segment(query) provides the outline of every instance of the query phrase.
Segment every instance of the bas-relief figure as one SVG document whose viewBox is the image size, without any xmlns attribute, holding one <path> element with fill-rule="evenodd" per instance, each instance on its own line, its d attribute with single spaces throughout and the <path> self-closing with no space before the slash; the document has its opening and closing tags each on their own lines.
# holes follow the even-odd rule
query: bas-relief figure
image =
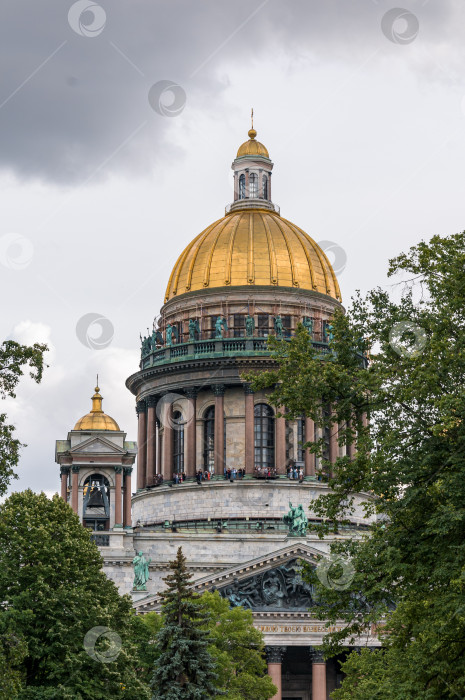
<svg viewBox="0 0 465 700">
<path fill-rule="evenodd" d="M 315 604 L 313 600 L 313 587 L 302 579 L 298 560 L 294 559 L 281 566 L 242 580 L 235 579 L 231 585 L 219 589 L 219 594 L 228 599 L 232 607 L 239 605 L 255 611 L 279 609 L 306 610 Z"/>
</svg>

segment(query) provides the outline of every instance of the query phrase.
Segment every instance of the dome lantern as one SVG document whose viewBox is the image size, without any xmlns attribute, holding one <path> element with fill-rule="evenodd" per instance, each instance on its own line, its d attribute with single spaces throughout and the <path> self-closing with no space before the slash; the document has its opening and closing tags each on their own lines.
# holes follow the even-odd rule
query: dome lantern
<svg viewBox="0 0 465 700">
<path fill-rule="evenodd" d="M 253 109 L 252 111 L 252 123 L 251 128 L 248 132 L 249 140 L 245 142 L 239 147 L 236 157 L 231 166 L 234 172 L 234 201 L 226 208 L 226 212 L 250 208 L 257 208 L 278 211 L 278 207 L 271 202 L 271 174 L 273 167 L 267 148 L 260 142 L 256 140 L 257 132 L 253 126 Z"/>
</svg>

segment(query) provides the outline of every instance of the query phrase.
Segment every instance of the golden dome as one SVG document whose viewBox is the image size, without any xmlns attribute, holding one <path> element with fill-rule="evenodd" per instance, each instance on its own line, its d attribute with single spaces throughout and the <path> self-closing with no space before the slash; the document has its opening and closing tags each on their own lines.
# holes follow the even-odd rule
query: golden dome
<svg viewBox="0 0 465 700">
<path fill-rule="evenodd" d="M 237 158 L 244 156 L 259 155 L 264 157 L 269 158 L 269 154 L 267 148 L 260 142 L 255 140 L 257 134 L 256 130 L 252 128 L 248 131 L 249 140 L 243 143 L 239 148 L 237 152 Z"/>
<path fill-rule="evenodd" d="M 215 222 L 196 237 L 185 249 L 178 259 L 172 271 L 166 291 L 165 302 L 178 295 L 191 291 L 228 286 L 259 285 L 300 288 L 320 292 L 341 301 L 340 289 L 334 272 L 328 259 L 322 249 L 301 229 L 272 211 L 252 208 L 233 212 Z"/>
<path fill-rule="evenodd" d="M 104 430 L 119 431 L 120 429 L 118 425 L 114 419 L 103 412 L 102 407 L 102 397 L 99 392 L 99 387 L 96 385 L 94 394 L 92 397 L 92 407 L 91 411 L 79 420 L 74 427 L 74 430 Z"/>
</svg>

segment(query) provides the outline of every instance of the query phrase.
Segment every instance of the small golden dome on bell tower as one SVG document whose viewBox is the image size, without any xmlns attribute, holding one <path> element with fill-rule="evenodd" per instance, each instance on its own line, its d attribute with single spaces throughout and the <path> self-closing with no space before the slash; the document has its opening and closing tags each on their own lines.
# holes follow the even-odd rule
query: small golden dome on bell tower
<svg viewBox="0 0 465 700">
<path fill-rule="evenodd" d="M 74 427 L 74 430 L 104 430 L 119 431 L 120 429 L 115 420 L 110 416 L 104 413 L 102 409 L 102 404 L 103 398 L 100 393 L 100 389 L 97 382 L 94 395 L 91 397 L 92 403 L 92 407 L 91 411 L 79 420 Z"/>
</svg>

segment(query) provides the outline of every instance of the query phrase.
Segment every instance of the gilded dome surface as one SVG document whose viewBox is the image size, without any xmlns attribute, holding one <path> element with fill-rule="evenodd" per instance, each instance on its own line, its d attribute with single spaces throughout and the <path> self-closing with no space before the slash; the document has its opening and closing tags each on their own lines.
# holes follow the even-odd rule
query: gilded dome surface
<svg viewBox="0 0 465 700">
<path fill-rule="evenodd" d="M 257 133 L 253 128 L 249 130 L 248 134 L 250 138 L 240 146 L 237 152 L 237 158 L 244 156 L 259 155 L 264 157 L 269 158 L 269 153 L 266 147 L 260 142 L 255 140 L 255 138 Z"/>
<path fill-rule="evenodd" d="M 104 430 L 119 431 L 120 429 L 118 425 L 114 419 L 102 411 L 102 397 L 99 392 L 99 387 L 97 386 L 94 394 L 92 397 L 92 407 L 91 411 L 80 419 L 74 427 L 74 430 Z"/>
<path fill-rule="evenodd" d="M 251 208 L 230 213 L 212 224 L 195 238 L 180 255 L 172 271 L 166 291 L 165 302 L 183 293 L 210 288 L 250 285 L 260 285 L 297 288 L 316 291 L 341 301 L 340 289 L 334 272 L 328 259 L 322 249 L 301 229 L 272 211 Z"/>
</svg>

